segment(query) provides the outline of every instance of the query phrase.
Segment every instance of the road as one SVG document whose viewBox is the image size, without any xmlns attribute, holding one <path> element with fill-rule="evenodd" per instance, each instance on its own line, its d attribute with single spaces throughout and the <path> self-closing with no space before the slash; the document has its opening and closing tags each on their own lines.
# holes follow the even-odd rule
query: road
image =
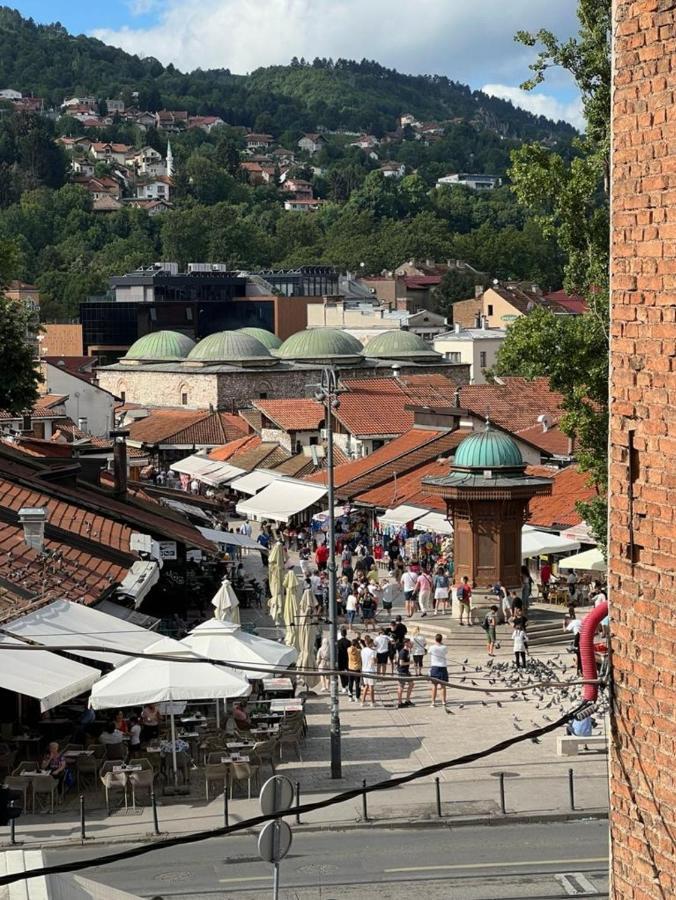
<svg viewBox="0 0 676 900">
<path fill-rule="evenodd" d="M 280 871 L 280 900 L 338 900 L 358 896 L 360 900 L 410 900 L 412 890 L 424 891 L 425 900 L 475 900 L 565 897 L 572 896 L 607 897 L 608 830 L 606 821 L 582 821 L 566 823 L 530 824 L 452 828 L 444 825 L 420 829 L 390 829 L 379 827 L 346 831 L 298 832 Z M 270 900 L 272 879 L 272 868 L 258 859 L 255 835 L 239 835 L 161 851 L 120 863 L 88 869 L 85 874 L 96 881 L 148 898 L 168 900 Z M 46 864 L 102 855 L 106 849 L 45 850 Z"/>
</svg>

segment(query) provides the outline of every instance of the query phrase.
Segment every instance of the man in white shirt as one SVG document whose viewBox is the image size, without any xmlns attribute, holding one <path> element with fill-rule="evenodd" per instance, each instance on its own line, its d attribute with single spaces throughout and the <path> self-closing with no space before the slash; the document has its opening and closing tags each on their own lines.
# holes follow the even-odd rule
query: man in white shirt
<svg viewBox="0 0 676 900">
<path fill-rule="evenodd" d="M 404 593 L 406 614 L 409 618 L 412 617 L 414 610 L 414 598 L 418 577 L 418 573 L 414 571 L 409 567 L 404 573 L 401 580 L 402 589 Z"/>
<path fill-rule="evenodd" d="M 382 627 L 374 639 L 374 646 L 377 656 L 377 674 L 386 674 L 389 655 L 390 639 Z"/>
<path fill-rule="evenodd" d="M 573 647 L 576 657 L 577 673 L 582 675 L 582 668 L 580 650 L 580 635 L 583 625 L 583 621 L 577 618 L 572 619 L 566 616 L 564 620 L 564 631 L 572 633 L 573 637 Z"/>
</svg>

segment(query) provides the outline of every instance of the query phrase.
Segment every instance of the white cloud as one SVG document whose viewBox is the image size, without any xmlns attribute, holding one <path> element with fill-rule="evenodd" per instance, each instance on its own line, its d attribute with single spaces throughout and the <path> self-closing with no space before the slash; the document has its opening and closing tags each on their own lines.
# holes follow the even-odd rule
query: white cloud
<svg viewBox="0 0 676 900">
<path fill-rule="evenodd" d="M 127 5 L 132 15 L 136 17 L 148 15 L 158 9 L 158 0 L 127 0 Z"/>
<path fill-rule="evenodd" d="M 553 120 L 565 120 L 580 130 L 584 130 L 584 119 L 581 99 L 577 97 L 568 102 L 563 101 L 540 91 L 526 91 L 518 87 L 501 84 L 486 84 L 481 88 L 485 93 L 511 102 L 516 106 L 538 115 L 542 115 Z"/>
<path fill-rule="evenodd" d="M 564 38 L 576 30 L 575 0 L 559 0 L 555 3 L 535 3 L 531 0 L 475 0 L 471 6 L 460 0 L 420 0 L 396 3 L 391 0 L 166 0 L 157 6 L 155 22 L 149 26 L 94 30 L 95 37 L 132 52 L 173 63 L 183 69 L 226 67 L 239 74 L 269 64 L 287 63 L 292 57 L 370 58 L 403 72 L 445 74 L 454 79 L 477 86 L 485 82 L 517 82 L 528 75 L 528 64 L 535 52 L 514 43 L 513 36 L 518 29 L 549 28 Z M 153 0 L 132 0 L 137 9 L 149 7 Z"/>
</svg>

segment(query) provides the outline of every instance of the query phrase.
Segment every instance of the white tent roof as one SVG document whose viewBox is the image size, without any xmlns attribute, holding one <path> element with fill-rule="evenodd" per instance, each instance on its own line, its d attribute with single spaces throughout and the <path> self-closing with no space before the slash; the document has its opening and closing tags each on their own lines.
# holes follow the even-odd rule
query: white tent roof
<svg viewBox="0 0 676 900">
<path fill-rule="evenodd" d="M 443 513 L 431 511 L 427 513 L 415 521 L 414 527 L 416 531 L 428 531 L 437 534 L 442 534 L 449 535 L 453 534 L 453 529 L 451 524 Z"/>
<path fill-rule="evenodd" d="M 409 522 L 417 520 L 429 512 L 429 510 L 414 506 L 404 504 L 391 509 L 387 509 L 384 514 L 378 517 L 379 524 L 387 526 L 400 526 L 405 525 Z"/>
<path fill-rule="evenodd" d="M 601 552 L 598 548 L 594 548 L 572 556 L 559 561 L 559 568 L 586 571 L 605 571 L 607 568 L 607 562 L 605 561 Z"/>
<path fill-rule="evenodd" d="M 327 493 L 327 489 L 319 485 L 288 479 L 278 479 L 249 499 L 238 503 L 236 508 L 238 513 L 256 519 L 270 519 L 280 522 L 288 522 L 290 518 L 320 501 Z"/>
<path fill-rule="evenodd" d="M 118 587 L 118 593 L 133 598 L 137 607 L 159 580 L 160 574 L 158 563 L 154 561 L 144 561 L 140 560 L 133 563 L 127 575 Z"/>
<path fill-rule="evenodd" d="M 222 544 L 250 549 L 260 550 L 264 549 L 261 545 L 247 536 L 215 529 L 199 527 L 198 530 L 208 539 L 218 544 Z"/>
<path fill-rule="evenodd" d="M 225 483 L 240 476 L 244 476 L 245 470 L 225 462 L 219 462 L 215 468 L 208 471 L 199 476 L 199 480 L 208 485 L 215 486 Z"/>
<path fill-rule="evenodd" d="M 211 619 L 194 628 L 181 642 L 200 655 L 212 659 L 235 663 L 239 662 L 251 665 L 259 665 L 287 668 L 296 662 L 298 654 L 296 649 L 244 631 L 238 625 Z M 239 670 L 235 668 L 229 670 L 249 680 L 258 679 L 271 675 L 269 671 Z"/>
<path fill-rule="evenodd" d="M 172 498 L 161 497 L 159 502 L 185 515 L 196 517 L 208 523 L 212 522 L 208 515 L 197 505 L 179 501 Z"/>
<path fill-rule="evenodd" d="M 145 652 L 168 654 L 197 660 L 188 662 L 169 659 L 136 658 L 101 678 L 92 689 L 90 704 L 95 709 L 106 709 L 154 703 L 179 701 L 224 699 L 249 695 L 251 688 L 247 681 L 221 668 L 204 661 L 179 642 L 163 639 L 147 648 Z"/>
<path fill-rule="evenodd" d="M 96 609 L 66 600 L 57 600 L 6 625 L 6 631 L 47 646 L 74 645 L 95 645 L 102 650 L 72 651 L 75 655 L 118 666 L 128 662 L 131 657 L 114 653 L 106 653 L 105 648 L 142 652 L 159 639 L 156 633 Z"/>
<path fill-rule="evenodd" d="M 579 542 L 573 541 L 556 534 L 532 530 L 524 528 L 522 532 L 522 559 L 554 553 L 565 553 L 579 548 Z"/>
<path fill-rule="evenodd" d="M 268 470 L 253 470 L 247 474 L 233 480 L 230 484 L 231 489 L 250 495 L 253 495 L 281 477 L 280 475 Z"/>
<path fill-rule="evenodd" d="M 192 477 L 198 477 L 218 467 L 221 463 L 216 460 L 212 460 L 207 457 L 200 454 L 194 454 L 169 465 L 170 469 L 178 473 L 188 475 Z"/>
<path fill-rule="evenodd" d="M 0 637 L 0 688 L 39 700 L 41 709 L 44 712 L 90 689 L 100 677 L 100 672 L 93 668 L 46 651 L 38 650 L 13 650 L 3 649 L 8 645 L 14 645 L 23 643 L 1 634 Z"/>
</svg>

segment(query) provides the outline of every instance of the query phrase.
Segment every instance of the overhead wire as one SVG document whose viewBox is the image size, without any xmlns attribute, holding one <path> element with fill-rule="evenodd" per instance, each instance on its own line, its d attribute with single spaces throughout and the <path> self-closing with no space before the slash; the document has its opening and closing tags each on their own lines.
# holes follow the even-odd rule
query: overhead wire
<svg viewBox="0 0 676 900">
<path fill-rule="evenodd" d="M 391 789 L 450 768 L 468 764 L 503 751 L 527 740 L 533 741 L 542 735 L 549 733 L 568 722 L 590 705 L 586 701 L 549 724 L 501 741 L 486 749 L 416 769 L 411 773 L 341 792 L 325 799 L 293 807 L 287 813 L 300 816 L 352 800 L 363 795 Z M 94 866 L 101 866 L 137 857 L 159 850 L 196 843 L 254 828 L 281 817 L 278 812 L 251 817 L 231 825 L 205 831 L 201 831 L 131 848 L 104 856 L 56 864 L 0 876 L 0 887 L 31 878 L 79 871 Z"/>
</svg>

